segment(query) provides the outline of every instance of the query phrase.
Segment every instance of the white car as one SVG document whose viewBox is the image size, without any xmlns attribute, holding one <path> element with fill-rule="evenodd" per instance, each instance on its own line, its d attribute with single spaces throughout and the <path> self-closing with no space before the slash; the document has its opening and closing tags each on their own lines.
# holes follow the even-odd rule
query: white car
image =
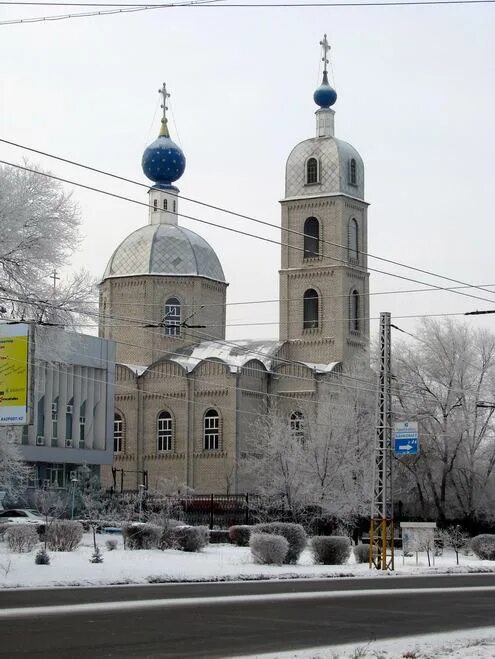
<svg viewBox="0 0 495 659">
<path fill-rule="evenodd" d="M 10 509 L 6 510 L 0 511 L 0 525 L 5 524 L 31 524 L 41 526 L 45 524 L 44 518 L 36 511 L 31 509 Z"/>
</svg>

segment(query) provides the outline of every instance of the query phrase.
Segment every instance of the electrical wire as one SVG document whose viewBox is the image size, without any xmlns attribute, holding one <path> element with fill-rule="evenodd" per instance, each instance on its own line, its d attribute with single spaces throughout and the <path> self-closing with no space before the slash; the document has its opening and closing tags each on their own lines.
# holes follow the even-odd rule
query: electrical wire
<svg viewBox="0 0 495 659">
<path fill-rule="evenodd" d="M 0 164 L 2 164 L 49 178 L 108 196 L 151 209 L 150 204 L 98 188 L 53 175 L 47 172 L 42 172 L 30 167 L 24 166 L 0 159 Z M 175 213 L 180 217 L 201 223 L 210 226 L 265 242 L 282 246 L 304 253 L 304 248 L 293 245 L 226 226 L 181 213 Z M 460 291 L 450 289 L 402 275 L 370 267 L 365 268 L 361 266 L 354 266 L 352 267 L 366 275 L 369 271 L 390 276 L 403 280 L 434 288 L 438 290 L 448 290 L 459 295 L 479 300 L 493 304 L 493 299 L 484 298 Z M 323 256 L 321 260 L 326 259 L 347 265 L 349 265 L 347 260 L 336 257 Z M 456 280 L 452 280 L 458 283 L 466 283 Z M 494 291 L 488 291 L 490 294 Z"/>
<path fill-rule="evenodd" d="M 144 188 L 149 189 L 149 185 L 103 170 L 89 166 L 85 164 L 32 148 L 24 145 L 0 138 L 0 143 L 4 143 L 14 147 L 34 153 L 90 171 Z M 304 238 L 307 234 L 293 229 L 281 227 L 272 223 L 216 205 L 211 204 L 182 195 L 177 195 L 179 199 L 221 212 L 277 230 Z M 365 256 L 393 265 L 438 278 L 471 288 L 475 288 L 484 292 L 495 294 L 495 292 L 488 289 L 424 269 L 357 249 L 358 255 Z M 347 251 L 348 246 L 325 239 L 320 239 L 321 243 Z M 348 264 L 347 260 L 336 257 L 325 257 L 335 260 Z M 279 243 L 290 248 L 296 248 L 289 244 Z M 435 286 L 429 283 L 419 282 L 427 286 Z M 357 264 L 359 270 L 366 270 Z M 367 269 L 373 271 L 380 272 L 371 268 Z M 182 217 L 188 216 L 177 213 Z M 451 288 L 450 290 L 456 291 L 457 289 Z M 441 290 L 447 290 L 444 286 Z"/>
</svg>

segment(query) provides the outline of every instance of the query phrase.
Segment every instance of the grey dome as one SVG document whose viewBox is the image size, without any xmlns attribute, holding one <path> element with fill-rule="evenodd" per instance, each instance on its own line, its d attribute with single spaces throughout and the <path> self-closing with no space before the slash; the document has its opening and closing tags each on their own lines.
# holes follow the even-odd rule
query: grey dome
<svg viewBox="0 0 495 659">
<path fill-rule="evenodd" d="M 224 282 L 225 278 L 221 264 L 216 254 L 212 248 L 202 237 L 190 230 L 176 225 L 164 224 L 146 225 L 135 231 L 124 240 L 115 251 L 110 259 L 104 274 L 103 278 L 148 274 L 201 276 Z"/>
<path fill-rule="evenodd" d="M 364 200 L 364 166 L 361 157 L 355 148 L 346 142 L 332 137 L 316 137 L 304 141 L 296 145 L 288 157 L 286 168 L 286 198 L 315 195 L 336 194 L 345 194 Z M 305 179 L 305 167 L 307 160 L 312 157 L 316 158 L 319 163 L 320 178 L 318 183 L 307 185 Z M 349 178 L 350 162 L 353 158 L 356 162 L 356 171 L 357 177 L 356 184 L 351 184 Z"/>
</svg>

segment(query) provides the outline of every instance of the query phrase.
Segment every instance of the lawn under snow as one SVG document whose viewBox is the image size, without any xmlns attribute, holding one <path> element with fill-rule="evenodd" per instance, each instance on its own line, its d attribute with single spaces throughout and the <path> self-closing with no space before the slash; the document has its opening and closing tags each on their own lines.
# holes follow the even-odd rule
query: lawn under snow
<svg viewBox="0 0 495 659">
<path fill-rule="evenodd" d="M 50 552 L 51 564 L 47 566 L 35 565 L 34 560 L 36 550 L 23 554 L 10 553 L 5 542 L 0 543 L 0 588 L 64 586 L 137 583 L 255 579 L 307 578 L 353 576 L 379 576 L 384 573 L 369 569 L 368 564 L 356 564 L 352 555 L 347 564 L 334 566 L 314 565 L 309 550 L 304 551 L 297 565 L 258 565 L 253 562 L 249 549 L 225 544 L 213 544 L 197 553 L 188 553 L 177 550 L 124 550 L 121 536 L 97 535 L 97 541 L 103 552 L 104 562 L 100 564 L 89 563 L 93 551 L 91 534 L 85 534 L 81 546 L 73 552 Z M 415 558 L 407 558 L 403 567 L 401 552 L 397 552 L 395 575 L 482 572 L 495 572 L 495 561 L 481 561 L 472 555 L 460 557 L 460 565 L 456 566 L 454 552 L 446 552 L 435 560 L 437 566 L 429 568 L 425 554 L 420 554 L 419 565 L 415 565 Z M 112 551 L 106 551 L 105 541 L 111 537 L 118 540 L 118 548 Z"/>
<path fill-rule="evenodd" d="M 383 641 L 379 640 L 367 643 L 342 645 L 307 649 L 300 651 L 281 652 L 274 654 L 258 654 L 254 659 L 381 659 L 433 659 L 493 659 L 495 655 L 495 627 L 487 627 L 448 633 L 438 633 L 412 637 L 406 637 Z"/>
</svg>

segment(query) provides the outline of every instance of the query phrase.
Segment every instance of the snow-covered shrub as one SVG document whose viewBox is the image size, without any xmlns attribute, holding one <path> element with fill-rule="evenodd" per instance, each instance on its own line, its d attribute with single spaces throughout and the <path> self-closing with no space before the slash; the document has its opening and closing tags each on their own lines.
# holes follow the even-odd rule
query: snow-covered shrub
<svg viewBox="0 0 495 659">
<path fill-rule="evenodd" d="M 96 546 L 92 555 L 90 562 L 94 564 L 98 564 L 103 563 L 103 557 L 100 549 L 99 546 Z"/>
<path fill-rule="evenodd" d="M 49 549 L 53 551 L 72 551 L 78 547 L 82 539 L 83 533 L 83 527 L 81 523 L 77 521 L 56 519 L 47 526 L 46 533 L 46 542 Z"/>
<path fill-rule="evenodd" d="M 28 552 L 32 550 L 35 547 L 39 540 L 38 535 L 34 526 L 26 524 L 22 524 L 18 525 L 14 525 L 7 529 L 5 533 L 5 537 L 10 551 L 19 553 Z"/>
<path fill-rule="evenodd" d="M 475 555 L 482 560 L 495 560 L 495 534 L 480 534 L 480 535 L 473 537 L 471 541 L 471 547 Z"/>
<path fill-rule="evenodd" d="M 252 533 L 250 539 L 249 544 L 254 561 L 261 564 L 283 564 L 286 560 L 287 555 L 289 551 L 289 543 L 284 536 L 268 533 Z"/>
<path fill-rule="evenodd" d="M 356 563 L 369 563 L 370 544 L 360 544 L 353 547 L 353 551 Z M 374 549 L 374 553 L 376 554 L 376 549 Z"/>
<path fill-rule="evenodd" d="M 108 551 L 112 551 L 116 549 L 118 545 L 118 540 L 115 538 L 111 538 L 107 540 L 106 540 L 105 544 Z"/>
<path fill-rule="evenodd" d="M 285 559 L 285 563 L 292 564 L 296 564 L 307 543 L 307 537 L 303 527 L 299 524 L 278 522 L 272 522 L 257 525 L 253 527 L 251 533 L 262 533 L 280 535 L 288 541 L 289 545 L 289 549 Z"/>
<path fill-rule="evenodd" d="M 159 548 L 164 549 L 177 548 L 177 540 L 175 532 L 176 528 L 184 525 L 183 522 L 170 518 L 163 521 L 162 531 Z"/>
<path fill-rule="evenodd" d="M 230 539 L 232 543 L 238 546 L 248 546 L 250 538 L 251 532 L 252 527 L 247 525 L 235 525 L 230 527 L 228 531 Z"/>
<path fill-rule="evenodd" d="M 199 551 L 209 543 L 209 529 L 204 526 L 182 526 L 180 527 L 176 527 L 175 532 L 175 536 L 178 548 L 184 551 L 193 552 Z"/>
<path fill-rule="evenodd" d="M 134 550 L 159 548 L 160 546 L 163 530 L 161 527 L 151 524 L 130 523 L 132 524 L 123 525 L 122 530 L 125 546 L 130 549 Z"/>
<path fill-rule="evenodd" d="M 2 540 L 4 539 L 4 535 L 6 531 L 9 527 L 11 525 L 5 524 L 0 524 L 0 540 Z"/>
<path fill-rule="evenodd" d="M 311 541 L 311 547 L 314 560 L 315 563 L 327 565 L 339 565 L 345 563 L 349 558 L 351 551 L 350 539 L 346 536 L 314 536 Z"/>
<path fill-rule="evenodd" d="M 36 554 L 35 559 L 35 564 L 40 565 L 49 565 L 50 563 L 50 558 L 45 548 L 43 547 L 42 546 Z"/>
</svg>

